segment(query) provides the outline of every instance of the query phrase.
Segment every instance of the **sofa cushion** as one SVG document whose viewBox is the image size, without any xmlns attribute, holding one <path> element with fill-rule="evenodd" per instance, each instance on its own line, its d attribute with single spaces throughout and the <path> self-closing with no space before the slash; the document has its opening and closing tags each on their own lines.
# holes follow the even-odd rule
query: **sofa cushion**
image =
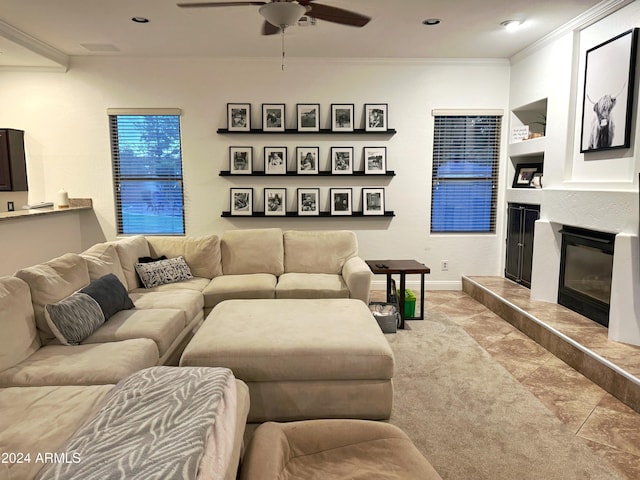
<svg viewBox="0 0 640 480">
<path fill-rule="evenodd" d="M 127 283 L 114 242 L 105 242 L 103 243 L 98 243 L 80 254 L 86 260 L 90 278 L 92 280 L 100 278 L 110 273 L 114 274 L 126 287 Z"/>
<path fill-rule="evenodd" d="M 0 386 L 34 386 L 57 385 L 94 385 L 115 384 L 120 380 L 134 372 L 158 364 L 159 354 L 155 342 L 150 339 L 142 338 L 106 343 L 71 346 L 50 344 L 42 347 L 23 362 L 0 373 Z"/>
<path fill-rule="evenodd" d="M 206 309 L 210 309 L 222 301 L 232 299 L 274 299 L 277 279 L 274 275 L 268 274 L 247 274 L 245 275 L 225 275 L 214 278 L 202 292 L 204 296 L 204 305 Z"/>
<path fill-rule="evenodd" d="M 135 265 L 140 257 L 146 257 L 150 256 L 150 252 L 148 243 L 146 239 L 143 235 L 135 235 L 135 236 L 123 238 L 115 242 L 116 248 L 124 274 L 126 281 L 126 288 L 130 291 L 141 286 L 135 269 Z"/>
<path fill-rule="evenodd" d="M 81 255 L 68 253 L 44 263 L 29 267 L 18 271 L 15 275 L 29 284 L 36 323 L 43 345 L 55 338 L 45 319 L 44 312 L 44 305 L 55 303 L 69 296 L 90 283 L 90 279 L 86 261 Z"/>
<path fill-rule="evenodd" d="M 0 278 L 0 332 L 0 371 L 7 369 L 21 362 L 35 352 L 41 346 L 36 327 L 29 287 L 25 282 L 15 277 L 6 276 Z"/>
<path fill-rule="evenodd" d="M 153 292 L 148 292 L 142 289 L 137 290 L 129 293 L 134 303 L 136 309 L 171 309 L 183 311 L 181 328 L 187 327 L 192 320 L 198 316 L 202 316 L 203 312 L 204 302 L 203 295 L 197 291 L 186 289 L 177 289 Z"/>
<path fill-rule="evenodd" d="M 219 237 L 215 235 L 209 235 L 198 237 L 146 237 L 152 256 L 157 257 L 164 255 L 170 258 L 183 256 L 189 266 L 192 274 L 196 277 L 201 277 L 210 279 L 222 274 L 220 243 Z"/>
<path fill-rule="evenodd" d="M 33 479 L 44 464 L 36 461 L 37 455 L 46 452 L 62 452 L 65 443 L 71 436 L 99 406 L 105 395 L 112 389 L 114 385 L 100 385 L 98 386 L 59 386 L 37 387 L 17 387 L 0 389 L 0 444 L 3 452 L 19 452 L 30 455 L 31 462 L 6 463 L 8 476 L 3 476 L 0 469 L 0 479 Z M 73 452 L 68 452 L 70 461 L 74 458 Z"/>
<path fill-rule="evenodd" d="M 80 293 L 84 293 L 92 297 L 99 305 L 104 315 L 104 320 L 106 321 L 119 311 L 126 310 L 134 308 L 134 304 L 128 295 L 124 286 L 115 274 L 108 274 L 98 279 L 94 280 L 87 286 L 80 290 Z"/>
<path fill-rule="evenodd" d="M 290 231 L 283 232 L 284 252 L 284 272 L 310 273 L 341 274 L 344 263 L 350 258 L 358 254 L 357 237 L 353 231 Z"/>
<path fill-rule="evenodd" d="M 224 233 L 221 239 L 222 268 L 224 275 L 234 275 L 268 273 L 278 276 L 284 272 L 283 262 L 284 254 L 281 230 L 276 228 L 268 229 L 229 230 Z"/>
<path fill-rule="evenodd" d="M 144 309 L 124 310 L 116 314 L 107 322 L 102 325 L 91 335 L 84 340 L 83 344 L 114 342 L 130 339 L 145 338 L 151 339 L 156 343 L 161 357 L 165 355 L 172 344 L 180 335 L 184 328 L 184 313 L 176 309 Z"/>
<path fill-rule="evenodd" d="M 59 341 L 64 345 L 76 345 L 93 333 L 98 327 L 104 323 L 105 319 L 104 315 L 97 301 L 89 295 L 78 292 L 56 303 L 45 305 L 45 318 L 49 327 Z"/>
<path fill-rule="evenodd" d="M 350 293 L 345 283 L 340 275 L 327 274 L 287 273 L 279 277 L 276 289 L 276 298 L 349 298 Z"/>
<path fill-rule="evenodd" d="M 175 258 L 169 258 L 161 260 L 149 262 L 140 262 L 136 263 L 135 268 L 144 287 L 151 288 L 156 286 L 188 280 L 194 278 L 184 258 L 180 256 Z"/>
</svg>

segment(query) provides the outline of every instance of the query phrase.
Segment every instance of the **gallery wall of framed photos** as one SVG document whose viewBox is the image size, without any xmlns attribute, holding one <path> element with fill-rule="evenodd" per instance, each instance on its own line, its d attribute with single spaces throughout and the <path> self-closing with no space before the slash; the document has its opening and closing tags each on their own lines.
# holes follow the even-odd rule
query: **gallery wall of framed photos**
<svg viewBox="0 0 640 480">
<path fill-rule="evenodd" d="M 327 107 L 328 119 L 321 115 L 322 105 L 315 103 L 296 104 L 293 109 L 282 103 L 264 103 L 256 107 L 249 103 L 227 103 L 227 127 L 217 129 L 218 134 L 230 134 L 248 140 L 229 146 L 228 170 L 221 170 L 219 174 L 224 177 L 262 177 L 259 185 L 248 187 L 230 187 L 229 210 L 221 212 L 223 217 L 255 217 L 270 216 L 293 217 L 345 217 L 394 216 L 394 212 L 385 209 L 385 186 L 369 186 L 373 177 L 391 179 L 396 173 L 389 169 L 386 141 L 397 132 L 388 127 L 388 105 L 384 103 L 364 104 L 361 109 L 353 104 L 332 104 Z M 297 177 L 295 186 L 275 187 L 264 185 L 265 177 Z M 331 177 L 340 183 L 321 188 L 312 184 L 311 178 Z M 363 177 L 362 186 L 344 185 L 344 178 Z M 366 139 L 365 146 L 344 144 L 345 138 Z M 260 127 L 253 127 L 252 110 L 256 117 L 260 111 Z M 276 141 L 264 141 L 274 135 L 280 135 Z M 286 127 L 295 123 L 294 129 Z"/>
</svg>

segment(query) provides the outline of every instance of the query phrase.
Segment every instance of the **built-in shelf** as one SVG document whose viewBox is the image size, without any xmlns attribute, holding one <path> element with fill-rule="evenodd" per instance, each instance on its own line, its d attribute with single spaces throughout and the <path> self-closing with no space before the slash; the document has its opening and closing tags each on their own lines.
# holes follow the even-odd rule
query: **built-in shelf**
<svg viewBox="0 0 640 480">
<path fill-rule="evenodd" d="M 330 171 L 320 171 L 315 174 L 300 174 L 294 171 L 290 171 L 282 174 L 268 174 L 263 171 L 255 171 L 249 174 L 236 174 L 232 173 L 228 170 L 220 171 L 219 176 L 242 177 L 261 176 L 274 177 L 294 176 L 307 177 L 327 176 L 336 177 L 351 177 L 356 176 L 360 177 L 364 176 L 373 178 L 380 177 L 391 177 L 395 176 L 395 172 L 391 170 L 381 174 L 367 174 L 363 171 L 355 171 L 349 174 L 334 174 Z"/>
<path fill-rule="evenodd" d="M 230 131 L 226 128 L 219 128 L 217 131 L 218 134 L 236 134 L 245 135 L 249 134 L 272 135 L 292 134 L 297 135 L 320 135 L 325 134 L 344 135 L 392 135 L 396 134 L 396 129 L 388 129 L 385 131 L 367 131 L 364 129 L 355 129 L 352 131 L 334 131 L 330 129 L 321 129 L 315 132 L 301 132 L 296 129 L 286 129 L 283 131 L 278 131 L 274 132 L 270 131 L 264 131 L 261 129 L 251 129 L 247 131 Z"/>
<path fill-rule="evenodd" d="M 524 157 L 544 154 L 546 147 L 546 137 L 539 137 L 534 139 L 524 140 L 520 142 L 512 143 L 509 146 L 509 157 Z"/>
<path fill-rule="evenodd" d="M 385 211 L 383 215 L 365 215 L 361 212 L 354 212 L 349 215 L 333 215 L 329 212 L 319 212 L 319 215 L 299 215 L 298 212 L 286 212 L 286 215 L 267 215 L 263 212 L 254 212 L 250 215 L 232 215 L 230 211 L 223 211 L 221 217 L 246 218 L 254 218 L 259 217 L 275 219 L 282 218 L 332 218 L 336 219 L 343 218 L 351 218 L 355 217 L 362 218 L 372 218 L 372 219 L 384 217 L 394 217 L 395 215 L 394 211 Z"/>
</svg>

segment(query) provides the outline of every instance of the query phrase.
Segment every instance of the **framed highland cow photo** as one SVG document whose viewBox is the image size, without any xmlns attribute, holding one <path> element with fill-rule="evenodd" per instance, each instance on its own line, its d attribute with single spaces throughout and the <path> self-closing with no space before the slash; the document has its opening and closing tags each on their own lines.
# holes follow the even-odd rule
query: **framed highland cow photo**
<svg viewBox="0 0 640 480">
<path fill-rule="evenodd" d="M 581 153 L 585 153 L 604 150 L 630 147 L 631 130 L 638 29 L 634 28 L 586 51 L 584 87 L 582 112 Z"/>
</svg>

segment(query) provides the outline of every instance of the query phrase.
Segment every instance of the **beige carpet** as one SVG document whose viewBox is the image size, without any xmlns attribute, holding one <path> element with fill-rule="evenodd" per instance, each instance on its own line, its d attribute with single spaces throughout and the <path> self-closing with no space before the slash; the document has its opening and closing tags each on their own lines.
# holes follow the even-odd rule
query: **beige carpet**
<svg viewBox="0 0 640 480">
<path fill-rule="evenodd" d="M 445 480 L 553 480 L 618 479 L 616 470 L 591 453 L 590 449 L 566 427 L 482 348 L 460 327 L 440 313 L 427 312 L 429 320 L 407 322 L 407 330 L 386 335 L 393 349 L 396 358 L 394 407 L 390 421 L 404 430 Z"/>
</svg>

